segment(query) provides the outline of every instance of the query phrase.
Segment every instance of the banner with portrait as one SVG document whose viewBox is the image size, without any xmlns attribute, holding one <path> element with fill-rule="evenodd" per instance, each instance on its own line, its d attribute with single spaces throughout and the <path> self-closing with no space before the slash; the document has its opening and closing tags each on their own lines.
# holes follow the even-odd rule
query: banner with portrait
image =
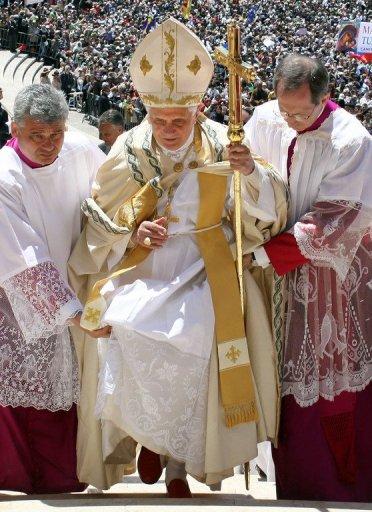
<svg viewBox="0 0 372 512">
<path fill-rule="evenodd" d="M 342 22 L 337 38 L 336 47 L 337 51 L 345 52 L 352 51 L 356 52 L 357 48 L 357 43 L 359 27 L 359 22 L 353 21 Z"/>
<path fill-rule="evenodd" d="M 363 21 L 357 20 L 359 21 L 347 21 L 342 23 L 337 37 L 336 50 L 347 53 L 350 52 L 358 53 L 359 55 L 372 54 L 372 22 Z"/>
</svg>

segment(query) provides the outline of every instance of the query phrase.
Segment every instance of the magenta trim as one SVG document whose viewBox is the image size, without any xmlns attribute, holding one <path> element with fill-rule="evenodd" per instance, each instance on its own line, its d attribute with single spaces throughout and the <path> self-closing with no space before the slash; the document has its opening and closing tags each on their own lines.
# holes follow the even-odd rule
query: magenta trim
<svg viewBox="0 0 372 512">
<path fill-rule="evenodd" d="M 317 130 L 323 123 L 336 109 L 341 108 L 337 104 L 328 99 L 322 112 L 319 116 L 310 127 L 298 133 L 298 134 L 291 142 L 288 149 L 287 164 L 287 175 L 289 180 L 290 170 L 292 163 L 294 153 L 294 149 L 296 144 L 298 135 L 311 131 Z"/>
<path fill-rule="evenodd" d="M 7 141 L 6 146 L 11 147 L 16 153 L 22 161 L 32 169 L 39 168 L 44 167 L 38 163 L 34 162 L 27 157 L 21 150 L 18 143 L 18 139 L 14 137 Z"/>
</svg>

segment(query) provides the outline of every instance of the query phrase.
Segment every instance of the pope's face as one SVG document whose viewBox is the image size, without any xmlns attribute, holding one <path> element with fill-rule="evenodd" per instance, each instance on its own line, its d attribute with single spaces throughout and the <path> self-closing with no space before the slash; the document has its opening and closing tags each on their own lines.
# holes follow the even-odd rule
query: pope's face
<svg viewBox="0 0 372 512">
<path fill-rule="evenodd" d="M 312 102 L 311 92 L 308 84 L 305 84 L 295 90 L 289 91 L 285 91 L 280 81 L 276 91 L 278 102 L 280 112 L 289 126 L 298 132 L 305 130 L 311 126 L 321 113 L 329 96 L 327 93 L 317 105 Z"/>
<path fill-rule="evenodd" d="M 149 121 L 152 127 L 154 137 L 159 144 L 169 150 L 176 150 L 184 145 L 191 134 L 197 118 L 197 114 L 185 108 L 149 108 Z"/>
<path fill-rule="evenodd" d="M 64 134 L 66 129 L 64 120 L 57 121 L 52 123 L 48 123 L 40 122 L 27 116 L 21 123 L 12 122 L 11 127 L 11 132 L 13 137 L 17 137 L 19 146 L 24 155 L 34 162 L 42 166 L 51 164 L 55 161 L 62 147 L 64 140 Z"/>
</svg>

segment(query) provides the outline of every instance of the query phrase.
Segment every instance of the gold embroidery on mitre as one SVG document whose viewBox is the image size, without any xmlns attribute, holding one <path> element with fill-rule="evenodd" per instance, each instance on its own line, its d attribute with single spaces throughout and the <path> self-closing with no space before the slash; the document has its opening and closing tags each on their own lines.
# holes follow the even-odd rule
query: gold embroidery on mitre
<svg viewBox="0 0 372 512">
<path fill-rule="evenodd" d="M 201 67 L 201 63 L 200 59 L 196 54 L 194 58 L 187 66 L 187 67 L 196 77 L 196 75 L 199 71 Z"/>
<path fill-rule="evenodd" d="M 173 68 L 175 61 L 174 51 L 176 42 L 174 38 L 171 34 L 175 30 L 170 29 L 168 32 L 164 30 L 165 41 L 168 49 L 164 51 L 164 55 L 166 58 L 164 65 L 165 72 L 164 77 L 164 81 L 169 90 L 169 99 L 174 89 L 174 80 L 175 76 Z"/>
<path fill-rule="evenodd" d="M 162 98 L 154 95 L 146 95 L 142 94 L 141 97 L 143 101 L 146 105 L 156 105 L 163 104 L 164 102 L 168 105 L 179 105 L 181 106 L 194 105 L 200 101 L 202 94 L 192 95 L 187 95 L 182 97 L 178 99 L 168 98 L 166 101 Z"/>
<path fill-rule="evenodd" d="M 239 358 L 242 352 L 233 345 L 231 345 L 230 349 L 226 352 L 225 357 L 227 357 L 234 365 Z"/>
<path fill-rule="evenodd" d="M 86 310 L 85 315 L 85 320 L 94 324 L 96 324 L 100 318 L 100 312 L 98 309 L 90 307 L 89 306 Z"/>
<path fill-rule="evenodd" d="M 142 57 L 142 58 L 140 62 L 140 68 L 144 76 L 149 72 L 150 72 L 153 67 L 148 60 L 146 54 Z"/>
</svg>

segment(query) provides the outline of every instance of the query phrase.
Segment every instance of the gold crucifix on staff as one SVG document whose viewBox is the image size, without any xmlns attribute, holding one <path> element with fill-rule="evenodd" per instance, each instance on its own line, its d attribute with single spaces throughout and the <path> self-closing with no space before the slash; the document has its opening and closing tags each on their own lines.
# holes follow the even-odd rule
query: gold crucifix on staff
<svg viewBox="0 0 372 512">
<path fill-rule="evenodd" d="M 217 62 L 227 68 L 229 72 L 229 119 L 228 138 L 232 144 L 240 144 L 244 138 L 244 134 L 242 118 L 241 86 L 241 79 L 248 81 L 252 81 L 255 77 L 255 72 L 253 67 L 242 62 L 240 48 L 240 27 L 235 23 L 228 24 L 228 50 L 222 47 L 218 47 L 214 52 L 214 56 Z M 239 283 L 241 304 L 242 310 L 244 313 L 243 270 L 242 237 L 241 206 L 241 175 L 239 171 L 234 171 L 234 184 L 235 230 L 237 253 L 237 271 Z"/>
</svg>

